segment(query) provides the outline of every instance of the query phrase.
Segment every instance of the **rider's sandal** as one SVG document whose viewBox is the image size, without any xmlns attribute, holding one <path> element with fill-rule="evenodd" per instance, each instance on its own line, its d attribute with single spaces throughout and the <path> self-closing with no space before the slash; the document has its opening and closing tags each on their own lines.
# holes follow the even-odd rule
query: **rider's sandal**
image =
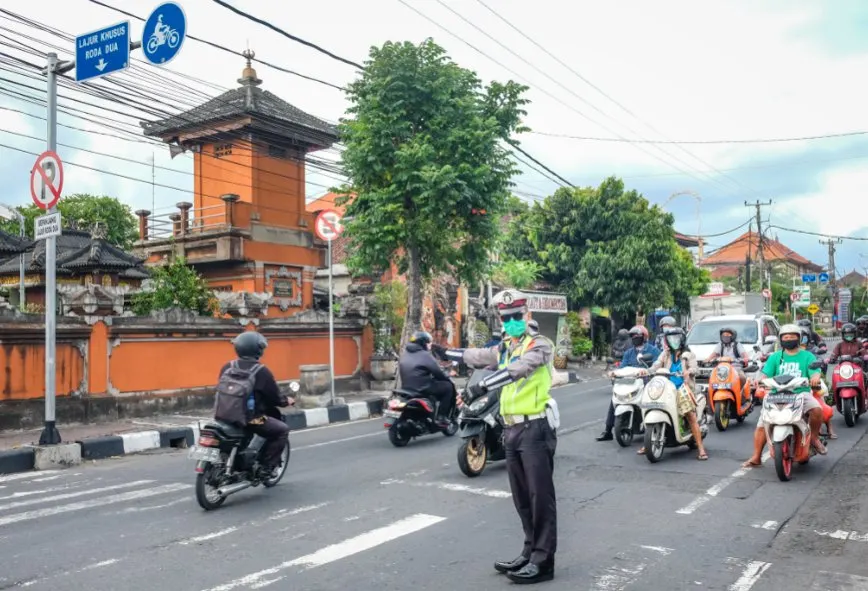
<svg viewBox="0 0 868 591">
<path fill-rule="evenodd" d="M 706 452 L 702 452 L 698 453 L 697 458 L 700 461 L 704 461 L 708 460 L 709 456 Z"/>
<path fill-rule="evenodd" d="M 637 455 L 643 455 L 646 453 L 646 449 L 644 446 L 637 451 Z"/>
</svg>

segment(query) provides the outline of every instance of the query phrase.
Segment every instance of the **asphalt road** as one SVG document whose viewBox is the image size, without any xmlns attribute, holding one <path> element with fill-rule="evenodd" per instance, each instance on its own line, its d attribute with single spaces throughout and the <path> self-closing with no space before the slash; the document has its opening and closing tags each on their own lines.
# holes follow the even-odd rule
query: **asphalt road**
<svg viewBox="0 0 868 591">
<path fill-rule="evenodd" d="M 458 439 L 429 435 L 400 450 L 390 446 L 379 418 L 292 434 L 291 466 L 282 484 L 272 490 L 250 489 L 231 497 L 219 511 L 207 513 L 198 508 L 193 495 L 194 468 L 183 449 L 102 461 L 67 470 L 0 477 L 0 589 L 87 591 L 229 591 L 234 589 L 375 590 L 495 590 L 511 584 L 490 567 L 494 559 L 512 558 L 521 549 L 521 529 L 509 496 L 504 464 L 491 465 L 477 480 L 464 477 L 455 464 Z M 779 483 L 769 463 L 753 471 L 739 468 L 749 454 L 755 416 L 721 434 L 712 429 L 706 444 L 712 459 L 700 463 L 689 449 L 668 451 L 662 463 L 652 465 L 632 449 L 595 441 L 610 397 L 608 381 L 598 380 L 556 390 L 563 422 L 556 462 L 560 530 L 556 578 L 543 588 L 579 590 L 675 590 L 868 589 L 853 576 L 868 576 L 864 553 L 868 538 L 849 537 L 853 519 L 866 512 L 863 533 L 868 531 L 868 508 L 859 506 L 854 491 L 864 488 L 865 465 L 831 483 L 823 478 L 864 434 L 867 420 L 848 430 L 839 416 L 834 419 L 841 438 L 829 444 L 829 454 L 797 469 L 792 483 Z M 822 525 L 832 532 L 845 529 L 845 540 L 815 533 Z M 834 560 L 821 561 L 815 553 L 834 554 Z M 851 503 L 828 509 L 838 497 Z M 816 578 L 817 568 L 835 573 Z"/>
</svg>

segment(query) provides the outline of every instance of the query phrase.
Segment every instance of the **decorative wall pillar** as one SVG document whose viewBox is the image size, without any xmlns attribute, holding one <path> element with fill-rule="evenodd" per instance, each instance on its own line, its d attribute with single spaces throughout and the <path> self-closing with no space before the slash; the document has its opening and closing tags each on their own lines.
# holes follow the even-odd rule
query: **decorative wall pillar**
<svg viewBox="0 0 868 591">
<path fill-rule="evenodd" d="M 175 205 L 180 211 L 180 236 L 185 236 L 189 229 L 189 212 L 193 205 L 192 203 L 188 202 L 180 202 Z"/>
<path fill-rule="evenodd" d="M 152 212 L 148 210 L 143 209 L 135 211 L 135 213 L 139 219 L 139 240 L 149 240 L 149 217 Z"/>
<path fill-rule="evenodd" d="M 220 197 L 225 202 L 226 218 L 226 223 L 228 228 L 232 228 L 234 224 L 234 204 L 240 200 L 240 196 L 236 194 L 225 194 Z"/>
<path fill-rule="evenodd" d="M 182 235 L 181 224 L 181 213 L 174 213 L 169 215 L 169 217 L 172 223 L 172 233 L 173 237 L 177 238 Z"/>
</svg>

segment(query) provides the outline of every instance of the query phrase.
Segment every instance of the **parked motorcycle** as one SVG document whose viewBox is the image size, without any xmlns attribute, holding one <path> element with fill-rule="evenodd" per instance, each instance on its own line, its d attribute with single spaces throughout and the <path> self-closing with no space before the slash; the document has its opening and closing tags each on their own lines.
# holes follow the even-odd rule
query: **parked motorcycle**
<svg viewBox="0 0 868 591">
<path fill-rule="evenodd" d="M 635 435 L 641 435 L 645 428 L 639 403 L 642 396 L 643 389 L 647 381 L 645 369 L 636 367 L 617 368 L 613 373 L 613 403 L 615 410 L 615 439 L 620 446 L 627 447 L 631 445 Z"/>
<path fill-rule="evenodd" d="M 643 413 L 645 432 L 644 442 L 647 459 L 654 464 L 662 459 L 666 447 L 679 447 L 685 445 L 694 450 L 696 445 L 686 418 L 680 417 L 678 411 L 678 390 L 669 378 L 679 375 L 662 368 L 657 370 L 642 392 L 640 403 Z M 696 412 L 703 441 L 708 433 L 707 419 L 705 411 L 707 400 L 704 394 L 696 393 L 697 408 Z"/>
<path fill-rule="evenodd" d="M 751 382 L 747 379 L 742 383 L 738 372 L 730 357 L 719 357 L 710 362 L 701 362 L 700 366 L 713 368 L 708 383 L 708 387 L 706 395 L 713 405 L 715 426 L 719 432 L 727 431 L 731 418 L 735 418 L 738 423 L 742 423 L 753 410 L 753 401 L 751 391 Z M 758 365 L 752 362 L 744 368 L 745 373 L 751 373 L 758 370 Z"/>
<path fill-rule="evenodd" d="M 434 421 L 438 411 L 436 403 L 424 397 L 421 393 L 400 389 L 392 391 L 392 396 L 387 402 L 383 413 L 384 421 L 384 427 L 388 432 L 389 441 L 396 447 L 405 447 L 412 439 L 426 434 L 441 433 L 448 437 L 454 436 L 458 429 L 458 408 L 454 401 L 448 415 L 448 424 L 443 428 Z"/>
<path fill-rule="evenodd" d="M 848 427 L 853 427 L 861 415 L 868 411 L 868 397 L 863 369 L 868 357 L 840 356 L 833 372 L 832 383 L 833 406 L 844 416 L 845 422 Z"/>
<path fill-rule="evenodd" d="M 802 450 L 806 445 L 810 447 L 809 459 L 816 451 L 810 446 L 811 434 L 810 426 L 804 417 L 804 396 L 793 391 L 807 386 L 809 382 L 807 378 L 790 375 L 780 375 L 773 378 L 764 378 L 763 383 L 766 390 L 760 420 L 766 432 L 767 440 L 773 449 L 776 473 L 781 481 L 790 481 L 792 476 L 792 462 L 802 454 Z M 816 361 L 809 366 L 813 369 L 820 369 L 822 362 Z"/>
<path fill-rule="evenodd" d="M 500 390 L 495 390 L 473 399 L 469 399 L 468 388 L 491 374 L 493 370 L 476 370 L 468 382 L 463 395 L 465 402 L 458 417 L 459 437 L 463 440 L 457 451 L 457 462 L 462 473 L 469 477 L 476 477 L 482 474 L 488 462 L 505 460 L 504 435 L 504 423 L 500 413 Z"/>
<path fill-rule="evenodd" d="M 260 461 L 260 454 L 266 439 L 247 430 L 218 420 L 211 420 L 200 426 L 200 433 L 197 445 L 190 450 L 188 457 L 196 461 L 196 477 L 195 492 L 197 501 L 202 508 L 209 511 L 219 508 L 230 495 L 261 484 L 267 488 L 275 487 L 282 479 L 287 469 L 290 457 L 290 444 L 288 440 L 281 456 L 280 463 L 276 470 L 269 473 L 263 471 Z M 293 393 L 299 392 L 300 387 L 297 382 L 290 382 L 290 388 Z"/>
</svg>

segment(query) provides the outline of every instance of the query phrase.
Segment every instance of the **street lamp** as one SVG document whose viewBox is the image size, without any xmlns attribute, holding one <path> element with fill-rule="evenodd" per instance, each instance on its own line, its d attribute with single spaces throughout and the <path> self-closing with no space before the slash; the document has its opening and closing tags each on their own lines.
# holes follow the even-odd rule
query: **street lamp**
<svg viewBox="0 0 868 591">
<path fill-rule="evenodd" d="M 19 234 L 22 239 L 26 239 L 25 229 L 25 218 L 18 210 L 5 205 L 0 204 L 0 217 L 8 219 L 16 219 L 19 224 Z M 19 254 L 19 308 L 23 311 L 25 304 L 25 258 L 23 252 Z"/>
<path fill-rule="evenodd" d="M 698 258 L 701 262 L 703 258 L 703 244 L 701 218 L 701 208 L 702 196 L 692 191 L 687 190 L 674 193 L 664 202 L 664 206 L 674 199 L 680 196 L 689 196 L 695 199 L 697 203 L 697 208 L 698 230 L 697 234 L 698 246 Z"/>
</svg>

